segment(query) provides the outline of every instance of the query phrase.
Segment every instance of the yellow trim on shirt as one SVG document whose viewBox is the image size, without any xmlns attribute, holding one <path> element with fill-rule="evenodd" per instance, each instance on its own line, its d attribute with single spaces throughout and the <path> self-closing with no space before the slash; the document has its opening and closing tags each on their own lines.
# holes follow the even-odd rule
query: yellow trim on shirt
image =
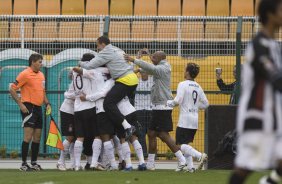
<svg viewBox="0 0 282 184">
<path fill-rule="evenodd" d="M 126 85 L 131 86 L 137 85 L 139 81 L 137 75 L 135 73 L 131 73 L 127 75 L 116 80 L 118 82 L 122 83 Z"/>
</svg>

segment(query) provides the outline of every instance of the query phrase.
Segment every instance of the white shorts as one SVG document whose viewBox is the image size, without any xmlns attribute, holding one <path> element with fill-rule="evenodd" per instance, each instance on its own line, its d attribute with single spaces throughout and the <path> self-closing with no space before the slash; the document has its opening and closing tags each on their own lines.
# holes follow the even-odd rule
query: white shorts
<svg viewBox="0 0 282 184">
<path fill-rule="evenodd" d="M 237 149 L 237 153 L 235 161 L 235 166 L 239 168 L 246 169 L 254 171 L 257 170 L 261 170 L 273 168 L 276 166 L 277 160 L 282 159 L 282 139 L 278 137 L 275 133 L 269 134 L 259 131 L 254 131 L 250 132 L 246 132 L 240 135 L 238 139 Z"/>
</svg>

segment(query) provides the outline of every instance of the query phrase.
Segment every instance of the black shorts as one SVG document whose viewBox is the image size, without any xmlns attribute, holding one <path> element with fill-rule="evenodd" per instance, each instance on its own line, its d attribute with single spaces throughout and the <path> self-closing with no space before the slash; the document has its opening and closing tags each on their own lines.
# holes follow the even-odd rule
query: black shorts
<svg viewBox="0 0 282 184">
<path fill-rule="evenodd" d="M 141 128 L 142 128 L 140 123 L 139 123 L 137 119 L 137 115 L 136 112 L 134 112 L 126 116 L 125 117 L 125 118 L 130 125 L 135 126 L 136 130 L 133 135 L 137 136 L 138 137 L 140 133 Z M 116 133 L 119 138 L 125 138 L 125 131 L 123 127 L 124 126 L 120 126 L 116 127 Z"/>
<path fill-rule="evenodd" d="M 21 110 L 21 114 L 23 122 L 22 123 L 22 127 L 28 127 L 36 129 L 42 129 L 43 123 L 43 119 L 42 110 L 41 106 L 37 106 L 27 102 L 22 103 L 26 106 L 29 112 L 30 113 L 23 113 Z"/>
<path fill-rule="evenodd" d="M 176 144 L 181 145 L 181 144 L 185 144 L 192 143 L 194 140 L 195 135 L 197 131 L 197 129 L 189 129 L 185 128 L 177 127 L 176 132 Z"/>
<path fill-rule="evenodd" d="M 61 121 L 61 127 L 62 135 L 65 136 L 72 136 L 76 135 L 74 133 L 74 116 L 75 115 L 64 112 L 60 111 Z"/>
<path fill-rule="evenodd" d="M 94 138 L 94 137 L 99 135 L 97 127 L 96 116 L 96 109 L 94 106 L 94 108 L 83 110 L 75 113 L 74 118 L 75 116 L 75 123 L 74 121 L 75 126 L 74 131 L 75 129 L 75 136 L 78 137 L 85 137 Z"/>
<path fill-rule="evenodd" d="M 172 110 L 153 110 L 152 113 L 152 118 L 149 126 L 149 130 L 152 130 L 158 132 L 169 132 L 173 130 L 172 114 Z"/>
<path fill-rule="evenodd" d="M 114 131 L 115 132 L 113 124 L 105 112 L 101 112 L 97 114 L 97 125 L 99 134 L 102 135 L 108 134 L 109 135 L 114 135 Z"/>
</svg>

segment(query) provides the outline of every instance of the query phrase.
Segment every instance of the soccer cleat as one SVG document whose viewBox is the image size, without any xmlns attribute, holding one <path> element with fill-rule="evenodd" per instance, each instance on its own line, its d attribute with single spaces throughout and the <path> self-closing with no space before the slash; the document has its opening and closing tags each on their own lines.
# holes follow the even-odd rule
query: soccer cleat
<svg viewBox="0 0 282 184">
<path fill-rule="evenodd" d="M 74 171 L 82 171 L 83 170 L 82 166 L 78 166 L 80 167 L 76 166 L 74 169 Z"/>
<path fill-rule="evenodd" d="M 29 172 L 34 170 L 32 169 L 31 168 L 27 163 L 23 163 L 19 170 L 22 171 Z"/>
<path fill-rule="evenodd" d="M 66 171 L 67 170 L 65 164 L 59 164 L 59 162 L 56 166 L 58 170 L 62 171 Z"/>
<path fill-rule="evenodd" d="M 139 171 L 143 171 L 147 170 L 146 164 L 144 163 L 140 165 L 138 165 L 138 169 Z"/>
<path fill-rule="evenodd" d="M 98 165 L 96 167 L 92 167 L 93 170 L 96 171 L 105 171 L 106 170 L 99 162 Z"/>
<path fill-rule="evenodd" d="M 155 164 L 153 163 L 147 163 L 146 167 L 147 165 L 147 170 L 154 171 L 155 169 Z"/>
<path fill-rule="evenodd" d="M 84 166 L 84 170 L 88 171 L 92 169 L 91 168 L 89 163 L 86 163 L 85 168 Z"/>
<path fill-rule="evenodd" d="M 36 163 L 31 165 L 31 169 L 36 170 L 34 171 L 39 171 L 43 170 L 39 164 Z"/>
<path fill-rule="evenodd" d="M 135 126 L 132 125 L 130 128 L 125 129 L 125 140 L 127 141 L 131 138 L 133 134 L 136 130 Z"/>
<path fill-rule="evenodd" d="M 119 163 L 118 168 L 120 170 L 124 170 L 126 167 L 126 163 L 123 159 L 121 163 Z"/>
<path fill-rule="evenodd" d="M 207 162 L 208 158 L 207 154 L 206 153 L 202 153 L 202 155 L 199 161 L 200 162 L 198 167 L 197 170 L 202 170 L 203 167 L 206 162 Z"/>
<path fill-rule="evenodd" d="M 178 164 L 177 168 L 174 170 L 177 172 L 183 171 L 186 166 L 186 164 L 181 165 L 183 164 Z"/>
<path fill-rule="evenodd" d="M 267 180 L 268 178 L 269 177 L 265 176 L 263 177 L 259 180 L 259 184 L 270 184 Z"/>
<path fill-rule="evenodd" d="M 105 170 L 110 171 L 118 171 L 120 169 L 118 167 L 114 167 L 110 166 Z"/>
<path fill-rule="evenodd" d="M 129 168 L 126 168 L 122 171 L 127 172 L 133 171 L 133 168 L 131 167 L 127 167 Z"/>
<path fill-rule="evenodd" d="M 196 169 L 194 168 L 189 169 L 187 168 L 185 172 L 194 173 L 196 172 Z"/>
</svg>

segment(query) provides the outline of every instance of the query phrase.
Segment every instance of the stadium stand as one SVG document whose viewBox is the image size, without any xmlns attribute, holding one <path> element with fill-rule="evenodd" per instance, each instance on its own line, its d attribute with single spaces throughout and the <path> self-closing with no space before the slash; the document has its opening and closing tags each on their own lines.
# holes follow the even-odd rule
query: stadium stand
<svg viewBox="0 0 282 184">
<path fill-rule="evenodd" d="M 60 22 L 60 25 L 58 37 L 59 37 L 60 41 L 67 42 L 80 41 L 82 37 L 82 23 L 80 22 Z"/>
<path fill-rule="evenodd" d="M 178 37 L 177 30 L 178 22 L 174 21 L 172 22 L 166 21 L 162 21 L 157 23 L 157 38 L 160 39 L 168 41 L 176 41 Z"/>
<path fill-rule="evenodd" d="M 12 13 L 12 0 L 2 0 L 1 2 L 0 11 L 0 15 L 11 15 Z"/>
<path fill-rule="evenodd" d="M 21 37 L 21 22 L 14 21 L 16 22 L 11 22 L 10 31 L 10 38 L 14 39 L 12 40 L 15 41 L 20 41 Z M 23 24 L 24 28 L 24 32 L 23 37 L 29 39 L 27 38 L 32 38 L 32 30 L 33 30 L 32 26 L 32 22 L 26 22 Z"/>
<path fill-rule="evenodd" d="M 38 2 L 38 15 L 59 15 L 61 14 L 60 9 L 60 0 L 41 0 L 39 1 Z"/>
<path fill-rule="evenodd" d="M 110 15 L 133 15 L 133 1 L 131 0 L 111 0 L 110 9 Z"/>
<path fill-rule="evenodd" d="M 62 14 L 65 15 L 83 15 L 84 13 L 84 0 L 63 0 L 62 3 Z"/>
<path fill-rule="evenodd" d="M 20 0 L 14 0 L 14 15 L 36 15 L 36 0 L 24 0 L 26 1 Z"/>
<path fill-rule="evenodd" d="M 9 26 L 8 21 L 1 21 L 0 24 L 0 38 L 3 42 L 4 41 L 8 38 L 9 38 Z"/>
<path fill-rule="evenodd" d="M 158 15 L 161 16 L 180 16 L 181 14 L 181 1 L 179 0 L 172 0 L 174 1 L 168 0 L 159 0 L 158 11 Z"/>
<path fill-rule="evenodd" d="M 192 0 L 183 0 L 182 13 L 183 16 L 204 16 L 205 14 L 205 0 L 198 0 L 196 1 Z"/>
<path fill-rule="evenodd" d="M 149 16 L 147 15 L 156 16 L 157 14 L 157 0 L 135 0 L 134 9 L 134 15 L 139 16 Z"/>
<path fill-rule="evenodd" d="M 100 22 L 92 21 L 87 22 L 89 21 L 85 22 L 84 23 L 83 36 L 86 40 L 84 41 L 89 41 L 91 42 L 96 41 L 97 38 L 101 35 L 100 30 Z"/>
<path fill-rule="evenodd" d="M 203 22 L 198 21 L 194 22 L 195 21 L 183 21 L 181 24 L 181 37 L 183 41 L 198 40 L 200 40 L 204 38 L 204 26 Z"/>
<path fill-rule="evenodd" d="M 86 3 L 86 15 L 108 15 L 109 13 L 109 4 L 108 2 L 110 1 L 104 0 L 87 0 Z"/>
<path fill-rule="evenodd" d="M 41 38 L 37 40 L 36 39 L 33 41 L 39 42 L 43 42 L 41 41 L 47 42 L 51 42 L 56 41 L 58 37 L 57 26 L 57 22 L 53 21 L 43 22 L 45 21 L 41 21 L 39 22 L 35 22 L 34 34 L 34 38 Z"/>
<path fill-rule="evenodd" d="M 154 40 L 155 36 L 155 31 L 154 33 L 155 27 L 155 23 L 152 21 L 133 21 L 132 26 L 132 30 L 131 34 L 132 40 L 137 41 L 150 41 Z M 141 28 L 143 30 L 140 32 Z"/>
<path fill-rule="evenodd" d="M 130 25 L 129 21 L 111 21 L 110 29 L 109 34 L 110 36 L 111 34 L 111 40 L 115 41 L 119 41 L 123 42 L 124 41 L 128 41 L 130 38 Z"/>
<path fill-rule="evenodd" d="M 221 1 L 223 0 L 208 0 L 207 3 L 207 15 L 210 16 L 229 16 L 229 1 L 227 0 Z"/>
<path fill-rule="evenodd" d="M 231 2 L 231 16 L 253 16 L 254 14 L 254 7 L 253 0 L 234 0 L 232 1 Z"/>
</svg>

